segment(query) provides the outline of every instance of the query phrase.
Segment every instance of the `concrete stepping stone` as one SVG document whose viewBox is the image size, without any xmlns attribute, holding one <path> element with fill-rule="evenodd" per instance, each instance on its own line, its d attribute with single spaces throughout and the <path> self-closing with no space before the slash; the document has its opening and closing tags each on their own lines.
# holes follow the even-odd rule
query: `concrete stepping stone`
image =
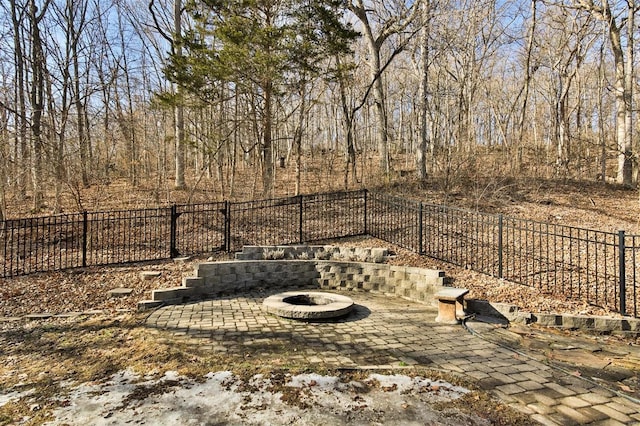
<svg viewBox="0 0 640 426">
<path fill-rule="evenodd" d="M 25 315 L 25 317 L 24 318 L 28 320 L 37 320 L 48 319 L 52 317 L 54 315 L 50 313 L 33 313 L 35 314 L 31 314 Z"/>
<path fill-rule="evenodd" d="M 23 320 L 23 318 L 21 317 L 0 317 L 0 323 L 4 323 L 17 322 Z"/>
<path fill-rule="evenodd" d="M 161 271 L 144 271 L 140 272 L 140 277 L 144 280 L 151 280 L 155 278 L 159 277 L 163 274 L 162 273 Z"/>
<path fill-rule="evenodd" d="M 133 293 L 133 289 L 129 288 L 124 288 L 120 287 L 122 288 L 116 288 L 108 291 L 108 293 L 111 298 L 115 298 L 124 297 L 131 295 Z"/>
</svg>

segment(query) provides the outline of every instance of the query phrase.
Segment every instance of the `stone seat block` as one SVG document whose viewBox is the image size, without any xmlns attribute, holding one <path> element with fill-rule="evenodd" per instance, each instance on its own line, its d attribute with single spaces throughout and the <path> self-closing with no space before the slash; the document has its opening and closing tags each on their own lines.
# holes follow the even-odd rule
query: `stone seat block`
<svg viewBox="0 0 640 426">
<path fill-rule="evenodd" d="M 464 308 L 464 297 L 469 291 L 468 289 L 458 288 L 444 288 L 436 293 L 434 297 L 438 302 L 438 315 L 435 321 L 450 324 L 456 324 L 460 322 L 458 317 L 462 317 L 465 315 Z"/>
</svg>

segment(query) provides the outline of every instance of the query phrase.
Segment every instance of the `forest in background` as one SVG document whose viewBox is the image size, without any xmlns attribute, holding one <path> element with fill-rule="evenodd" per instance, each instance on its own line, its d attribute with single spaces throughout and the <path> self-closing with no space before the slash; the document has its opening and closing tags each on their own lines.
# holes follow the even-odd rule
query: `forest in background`
<svg viewBox="0 0 640 426">
<path fill-rule="evenodd" d="M 467 0 L 366 1 L 362 0 L 250 0 L 221 2 L 212 0 L 10 0 L 0 3 L 0 218 L 117 206 L 119 194 L 146 192 L 144 204 L 256 198 L 381 185 L 410 177 L 418 182 L 438 182 L 445 190 L 461 180 L 476 181 L 516 177 L 613 182 L 628 186 L 636 185 L 636 117 L 637 91 L 635 2 L 599 0 L 527 1 Z"/>
</svg>

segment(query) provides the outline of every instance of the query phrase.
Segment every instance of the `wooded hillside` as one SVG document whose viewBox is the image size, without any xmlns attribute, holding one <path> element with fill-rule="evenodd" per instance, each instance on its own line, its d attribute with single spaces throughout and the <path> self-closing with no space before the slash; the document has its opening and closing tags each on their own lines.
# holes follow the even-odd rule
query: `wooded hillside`
<svg viewBox="0 0 640 426">
<path fill-rule="evenodd" d="M 118 194 L 149 194 L 138 202 L 146 205 L 189 201 L 254 198 L 387 184 L 400 178 L 452 188 L 458 180 L 494 182 L 514 177 L 615 181 L 626 186 L 635 186 L 637 87 L 635 1 L 581 0 L 538 1 L 454 0 L 379 1 L 349 0 L 148 0 L 10 0 L 0 3 L 0 218 L 22 215 L 106 208 L 128 200 Z"/>
</svg>

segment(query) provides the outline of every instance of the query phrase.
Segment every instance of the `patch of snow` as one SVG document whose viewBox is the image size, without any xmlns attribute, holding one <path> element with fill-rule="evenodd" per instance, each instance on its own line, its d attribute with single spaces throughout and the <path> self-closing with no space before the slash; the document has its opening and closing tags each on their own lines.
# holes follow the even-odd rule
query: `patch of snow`
<svg viewBox="0 0 640 426">
<path fill-rule="evenodd" d="M 1 407 L 12 401 L 16 401 L 25 396 L 27 396 L 33 393 L 36 389 L 29 389 L 24 391 L 20 391 L 0 392 L 0 407 Z"/>
<path fill-rule="evenodd" d="M 300 374 L 291 378 L 291 381 L 286 385 L 288 386 L 300 388 L 305 387 L 316 387 L 319 389 L 328 389 L 326 388 L 334 389 L 339 382 L 339 378 L 331 376 L 324 376 L 317 374 Z"/>
<path fill-rule="evenodd" d="M 363 381 L 342 382 L 339 377 L 308 374 L 286 376 L 284 386 L 276 386 L 268 375 L 256 375 L 245 381 L 228 371 L 212 372 L 206 375 L 203 381 L 194 381 L 171 370 L 155 380 L 140 376 L 128 370 L 123 370 L 102 383 L 83 383 L 72 389 L 64 404 L 52 413 L 54 420 L 47 425 L 118 425 L 122 424 L 175 425 L 225 424 L 230 425 L 318 425 L 351 423 L 356 424 L 398 424 L 487 425 L 485 420 L 455 410 L 441 413 L 432 409 L 430 405 L 433 401 L 452 401 L 469 391 L 442 381 L 432 381 L 427 378 L 373 374 Z M 381 386 L 370 386 L 374 379 Z"/>
</svg>

